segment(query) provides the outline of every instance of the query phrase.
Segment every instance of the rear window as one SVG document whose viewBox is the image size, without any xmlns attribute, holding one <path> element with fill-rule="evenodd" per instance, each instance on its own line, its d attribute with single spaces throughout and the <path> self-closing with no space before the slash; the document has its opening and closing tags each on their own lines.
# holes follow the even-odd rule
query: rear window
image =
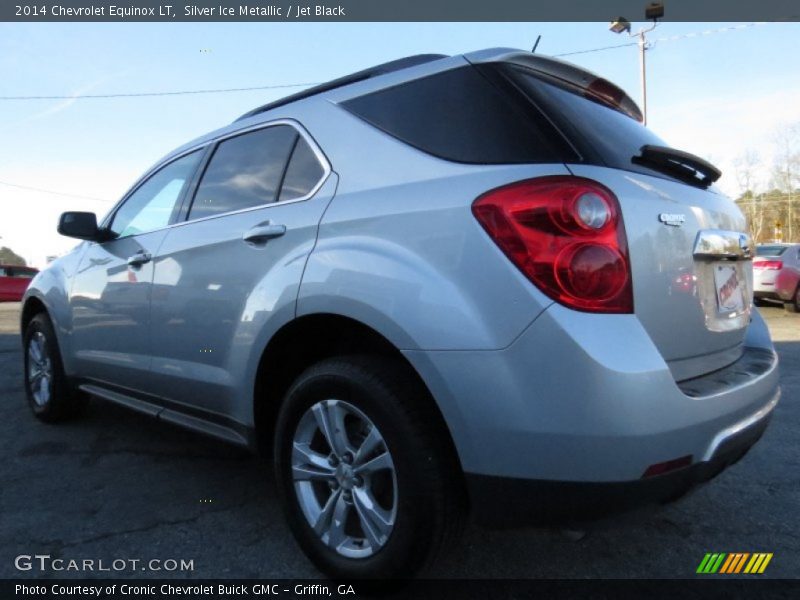
<svg viewBox="0 0 800 600">
<path fill-rule="evenodd" d="M 559 126 L 583 153 L 585 162 L 598 162 L 606 166 L 653 175 L 664 178 L 666 174 L 643 165 L 632 163 L 631 159 L 639 154 L 643 145 L 668 146 L 661 138 L 634 119 L 615 109 L 584 97 L 579 92 L 546 80 L 540 76 L 520 67 L 506 67 L 503 71 L 535 102 L 541 102 L 548 114 L 554 118 Z"/>
<path fill-rule="evenodd" d="M 780 246 L 775 245 L 771 246 L 757 246 L 756 251 L 756 256 L 780 256 L 787 250 L 787 246 Z"/>
<path fill-rule="evenodd" d="M 450 161 L 474 164 L 548 163 L 575 160 L 576 155 L 549 121 L 531 105 L 500 90 L 473 67 L 467 66 L 429 76 L 369 94 L 344 102 L 343 106 L 356 115 L 392 136 L 424 152 Z"/>
</svg>

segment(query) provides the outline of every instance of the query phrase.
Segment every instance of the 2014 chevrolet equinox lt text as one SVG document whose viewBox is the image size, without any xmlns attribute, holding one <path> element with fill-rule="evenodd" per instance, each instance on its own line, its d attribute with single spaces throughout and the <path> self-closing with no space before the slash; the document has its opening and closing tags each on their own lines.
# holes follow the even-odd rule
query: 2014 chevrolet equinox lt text
<svg viewBox="0 0 800 600">
<path fill-rule="evenodd" d="M 777 360 L 765 323 L 752 307 L 752 245 L 740 210 L 712 186 L 720 172 L 697 156 L 672 149 L 641 124 L 641 111 L 618 86 L 570 64 L 517 50 L 495 49 L 458 56 L 420 55 L 369 69 L 254 110 L 230 125 L 177 149 L 148 172 L 99 224 L 91 213 L 64 213 L 58 230 L 84 241 L 37 276 L 24 298 L 25 389 L 33 412 L 47 422 L 77 414 L 91 395 L 236 443 L 272 451 L 277 485 L 293 534 L 319 569 L 335 577 L 390 577 L 416 574 L 455 538 L 466 515 L 488 526 L 547 524 L 590 518 L 642 504 L 672 500 L 740 458 L 762 434 L 779 397 Z"/>
</svg>

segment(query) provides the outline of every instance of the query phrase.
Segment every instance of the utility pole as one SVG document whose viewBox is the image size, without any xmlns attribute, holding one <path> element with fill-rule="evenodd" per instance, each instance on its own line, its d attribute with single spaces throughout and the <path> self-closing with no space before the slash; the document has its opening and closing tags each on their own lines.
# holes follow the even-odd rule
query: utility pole
<svg viewBox="0 0 800 600">
<path fill-rule="evenodd" d="M 641 105 L 643 117 L 643 124 L 647 125 L 647 94 L 646 71 L 646 52 L 649 48 L 646 37 L 646 34 L 655 29 L 658 24 L 658 19 L 664 16 L 664 7 L 662 3 L 658 2 L 653 2 L 648 5 L 645 10 L 645 19 L 654 21 L 651 27 L 641 29 L 636 33 L 631 32 L 631 23 L 624 17 L 619 17 L 610 24 L 609 28 L 613 33 L 620 34 L 624 32 L 631 37 L 637 37 L 637 44 L 639 51 L 641 95 Z"/>
<path fill-rule="evenodd" d="M 643 124 L 647 126 L 647 116 L 648 112 L 647 107 L 647 94 L 646 71 L 646 56 L 647 44 L 644 29 L 638 33 L 638 43 L 640 59 L 640 70 L 641 96 L 643 116 Z"/>
</svg>

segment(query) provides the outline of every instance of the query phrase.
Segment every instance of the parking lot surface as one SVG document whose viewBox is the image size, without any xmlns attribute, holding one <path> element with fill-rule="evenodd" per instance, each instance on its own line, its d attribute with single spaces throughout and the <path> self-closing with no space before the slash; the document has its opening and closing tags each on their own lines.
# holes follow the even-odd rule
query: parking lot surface
<svg viewBox="0 0 800 600">
<path fill-rule="evenodd" d="M 85 418 L 60 425 L 40 424 L 29 412 L 23 395 L 17 304 L 0 304 L 0 527 L 0 577 L 79 577 L 92 576 L 293 578 L 320 577 L 295 544 L 284 521 L 272 484 L 269 464 L 242 451 L 106 403 L 94 402 Z M 469 527 L 461 544 L 431 574 L 436 577 L 471 578 L 691 578 L 706 552 L 771 552 L 775 554 L 764 576 L 800 578 L 800 451 L 800 315 L 789 315 L 780 307 L 759 308 L 768 321 L 780 356 L 783 396 L 764 438 L 743 460 L 678 503 L 597 525 L 579 542 L 559 531 L 533 530 L 495 532 Z M 116 559 L 192 560 L 193 570 L 106 573 L 20 571 L 14 566 L 17 555 L 49 554 L 52 558 L 101 560 L 107 565 Z"/>
</svg>

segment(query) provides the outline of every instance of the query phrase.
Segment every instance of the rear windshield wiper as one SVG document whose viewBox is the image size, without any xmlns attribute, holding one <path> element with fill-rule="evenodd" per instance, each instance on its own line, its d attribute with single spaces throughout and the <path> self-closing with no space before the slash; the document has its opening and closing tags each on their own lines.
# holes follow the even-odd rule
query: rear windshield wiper
<svg viewBox="0 0 800 600">
<path fill-rule="evenodd" d="M 690 153 L 666 147 L 651 145 L 643 145 L 640 150 L 641 154 L 631 158 L 633 163 L 643 165 L 673 176 L 680 180 L 695 186 L 706 188 L 719 179 L 721 175 L 721 171 L 707 161 Z"/>
</svg>

